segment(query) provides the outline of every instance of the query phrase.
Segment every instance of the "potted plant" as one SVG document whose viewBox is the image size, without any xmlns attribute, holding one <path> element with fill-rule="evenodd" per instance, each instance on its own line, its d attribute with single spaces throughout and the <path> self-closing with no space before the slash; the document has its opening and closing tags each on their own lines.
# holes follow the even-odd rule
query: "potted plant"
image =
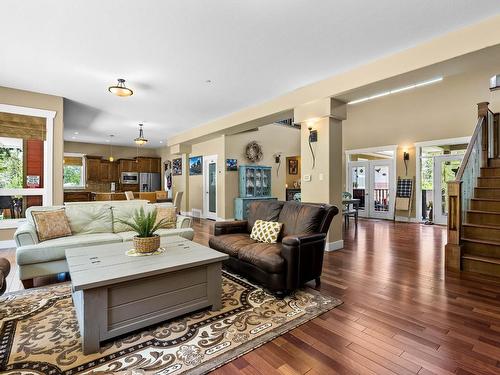
<svg viewBox="0 0 500 375">
<path fill-rule="evenodd" d="M 131 220 L 116 219 L 118 220 L 115 220 L 131 227 L 138 234 L 133 237 L 134 250 L 139 253 L 148 253 L 155 252 L 160 246 L 160 236 L 154 233 L 167 222 L 165 218 L 157 222 L 157 213 L 156 209 L 150 212 L 146 213 L 143 207 L 135 212 Z"/>
</svg>

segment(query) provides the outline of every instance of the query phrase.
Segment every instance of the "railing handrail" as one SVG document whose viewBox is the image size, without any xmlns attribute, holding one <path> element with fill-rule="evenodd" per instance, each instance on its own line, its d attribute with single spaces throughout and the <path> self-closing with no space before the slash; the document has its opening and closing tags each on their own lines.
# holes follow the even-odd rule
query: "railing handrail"
<svg viewBox="0 0 500 375">
<path fill-rule="evenodd" d="M 462 181 L 463 175 L 465 170 L 467 166 L 475 144 L 477 139 L 481 133 L 483 124 L 485 120 L 485 116 L 480 116 L 482 117 L 478 117 L 477 123 L 472 137 L 467 147 L 466 152 L 463 159 L 456 177 L 455 181 L 458 182 Z"/>
</svg>

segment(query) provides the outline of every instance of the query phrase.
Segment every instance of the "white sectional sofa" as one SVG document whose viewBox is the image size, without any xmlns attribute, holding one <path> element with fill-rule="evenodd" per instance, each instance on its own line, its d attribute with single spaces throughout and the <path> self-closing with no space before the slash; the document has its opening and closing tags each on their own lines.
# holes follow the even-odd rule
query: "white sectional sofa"
<svg viewBox="0 0 500 375">
<path fill-rule="evenodd" d="M 19 268 L 19 276 L 25 286 L 31 286 L 33 278 L 61 273 L 68 271 L 65 255 L 65 249 L 70 248 L 128 241 L 132 240 L 136 233 L 132 231 L 126 225 L 115 222 L 117 218 L 130 219 L 136 210 L 143 205 L 147 211 L 155 208 L 156 204 L 149 204 L 145 201 L 108 201 L 110 202 L 80 203 L 73 203 L 63 206 L 31 207 L 26 210 L 26 222 L 19 227 L 14 235 L 16 243 L 16 257 Z M 55 210 L 64 208 L 72 231 L 71 236 L 39 242 L 31 211 Z M 156 232 L 162 237 L 176 235 L 192 240 L 194 236 L 190 218 L 178 215 L 177 220 L 177 225 L 175 229 L 161 229 Z"/>
</svg>

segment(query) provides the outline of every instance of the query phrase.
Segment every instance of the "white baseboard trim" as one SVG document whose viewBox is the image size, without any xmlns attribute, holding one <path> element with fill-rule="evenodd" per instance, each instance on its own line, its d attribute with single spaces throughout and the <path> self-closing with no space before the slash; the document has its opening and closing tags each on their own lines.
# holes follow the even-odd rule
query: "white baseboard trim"
<svg viewBox="0 0 500 375">
<path fill-rule="evenodd" d="M 191 216 L 191 212 L 182 211 L 179 213 L 183 216 Z"/>
<path fill-rule="evenodd" d="M 236 219 L 232 218 L 226 218 L 228 219 L 218 217 L 217 216 L 216 221 L 233 221 Z"/>
<path fill-rule="evenodd" d="M 409 218 L 405 216 L 396 216 L 395 220 L 398 222 L 407 222 L 416 223 L 420 223 L 421 221 L 414 217 L 411 217 Z"/>
<path fill-rule="evenodd" d="M 0 249 L 2 249 L 15 248 L 16 246 L 15 240 L 2 240 L 4 241 L 0 241 Z"/>
<path fill-rule="evenodd" d="M 338 240 L 338 241 L 327 243 L 326 242 L 325 251 L 327 251 L 327 252 L 343 249 L 344 245 L 344 241 L 342 240 Z"/>
</svg>

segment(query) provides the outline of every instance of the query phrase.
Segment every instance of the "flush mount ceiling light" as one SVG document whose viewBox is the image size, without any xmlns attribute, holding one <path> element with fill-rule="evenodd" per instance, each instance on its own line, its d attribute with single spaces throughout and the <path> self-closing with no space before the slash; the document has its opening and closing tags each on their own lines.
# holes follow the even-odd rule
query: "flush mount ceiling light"
<svg viewBox="0 0 500 375">
<path fill-rule="evenodd" d="M 133 95 L 133 91 L 125 86 L 125 80 L 120 78 L 117 81 L 117 85 L 112 86 L 108 87 L 108 91 L 116 95 L 121 97 L 125 97 Z"/>
<path fill-rule="evenodd" d="M 134 141 L 138 146 L 141 146 L 147 143 L 149 141 L 144 137 L 143 130 L 143 124 L 139 124 L 139 137 L 135 138 Z"/>
<path fill-rule="evenodd" d="M 370 96 L 348 102 L 349 105 L 365 102 L 371 100 L 385 96 L 398 93 L 409 90 L 439 82 L 443 80 L 443 77 L 440 77 L 426 81 L 423 81 L 418 83 L 383 92 Z"/>
</svg>

